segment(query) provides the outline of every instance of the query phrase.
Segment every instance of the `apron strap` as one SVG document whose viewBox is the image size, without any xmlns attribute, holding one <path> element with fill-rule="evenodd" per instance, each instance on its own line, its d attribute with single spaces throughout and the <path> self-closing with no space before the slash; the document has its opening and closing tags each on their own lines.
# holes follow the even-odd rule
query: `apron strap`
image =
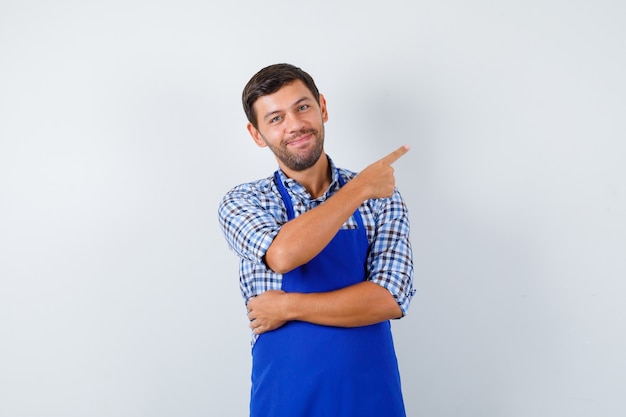
<svg viewBox="0 0 626 417">
<path fill-rule="evenodd" d="M 278 170 L 274 172 L 274 179 L 281 195 L 287 211 L 288 219 L 289 221 L 295 218 L 293 207 L 291 200 L 291 198 L 288 193 L 281 181 Z"/>
</svg>

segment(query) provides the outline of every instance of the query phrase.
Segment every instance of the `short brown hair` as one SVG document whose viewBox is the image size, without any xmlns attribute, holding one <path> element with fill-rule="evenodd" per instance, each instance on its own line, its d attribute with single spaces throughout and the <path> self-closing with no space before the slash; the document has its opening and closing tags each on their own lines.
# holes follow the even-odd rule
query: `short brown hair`
<svg viewBox="0 0 626 417">
<path fill-rule="evenodd" d="M 282 63 L 268 66 L 260 70 L 249 80 L 244 89 L 242 95 L 242 102 L 245 114 L 249 122 L 258 129 L 257 116 L 254 110 L 253 105 L 259 97 L 266 95 L 273 94 L 285 85 L 293 83 L 297 80 L 301 80 L 311 92 L 319 105 L 319 92 L 311 76 L 300 68 L 289 64 Z"/>
</svg>

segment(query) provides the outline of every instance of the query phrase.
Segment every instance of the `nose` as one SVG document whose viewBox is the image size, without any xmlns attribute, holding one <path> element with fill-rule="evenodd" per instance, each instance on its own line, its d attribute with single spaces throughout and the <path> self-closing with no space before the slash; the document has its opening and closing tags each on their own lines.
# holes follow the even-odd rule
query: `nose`
<svg viewBox="0 0 626 417">
<path fill-rule="evenodd" d="M 290 112 L 286 114 L 286 121 L 285 119 L 286 130 L 289 132 L 294 132 L 302 130 L 305 126 L 304 122 L 299 116 L 299 115 L 293 112 Z"/>
</svg>

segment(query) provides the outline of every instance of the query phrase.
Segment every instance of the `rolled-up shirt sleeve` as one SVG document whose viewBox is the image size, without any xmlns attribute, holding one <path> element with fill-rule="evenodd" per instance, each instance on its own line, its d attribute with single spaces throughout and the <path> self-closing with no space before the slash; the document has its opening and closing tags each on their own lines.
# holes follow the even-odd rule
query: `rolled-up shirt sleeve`
<svg viewBox="0 0 626 417">
<path fill-rule="evenodd" d="M 231 250 L 244 260 L 254 263 L 263 263 L 263 258 L 280 228 L 281 224 L 275 215 L 283 210 L 270 200 L 263 198 L 263 190 L 251 190 L 253 184 L 243 184 L 236 187 L 226 194 L 219 204 L 218 213 L 220 226 Z"/>
<path fill-rule="evenodd" d="M 412 251 L 409 233 L 409 220 L 407 207 L 397 189 L 393 196 L 387 199 L 371 200 L 371 208 L 376 217 L 376 228 L 374 232 L 373 240 L 367 262 L 368 280 L 378 284 L 389 290 L 396 300 L 404 316 L 415 293 L 413 285 L 413 278 L 414 272 Z"/>
</svg>

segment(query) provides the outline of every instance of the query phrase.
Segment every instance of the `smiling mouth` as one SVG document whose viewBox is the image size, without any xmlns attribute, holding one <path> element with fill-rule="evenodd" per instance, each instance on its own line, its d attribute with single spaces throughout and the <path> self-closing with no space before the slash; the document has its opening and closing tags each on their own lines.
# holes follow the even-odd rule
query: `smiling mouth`
<svg viewBox="0 0 626 417">
<path fill-rule="evenodd" d="M 288 145 L 294 146 L 302 143 L 307 141 L 309 137 L 307 136 L 293 140 L 288 143 Z"/>
<path fill-rule="evenodd" d="M 309 131 L 308 132 L 304 132 L 296 137 L 288 141 L 287 141 L 286 145 L 289 146 L 294 146 L 305 142 L 309 140 L 313 136 L 313 132 Z"/>
</svg>

